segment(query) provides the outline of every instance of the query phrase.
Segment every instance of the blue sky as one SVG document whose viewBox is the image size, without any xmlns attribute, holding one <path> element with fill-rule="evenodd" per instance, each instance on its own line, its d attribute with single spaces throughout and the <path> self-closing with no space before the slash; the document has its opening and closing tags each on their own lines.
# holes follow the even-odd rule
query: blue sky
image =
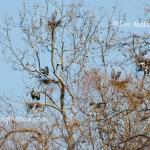
<svg viewBox="0 0 150 150">
<path fill-rule="evenodd" d="M 143 17 L 144 11 L 144 4 L 146 0 L 100 0 L 83 0 L 84 3 L 86 7 L 90 8 L 93 12 L 99 6 L 103 6 L 106 13 L 111 13 L 112 9 L 112 8 L 116 3 L 118 7 L 122 12 L 127 14 L 127 20 L 130 21 L 136 21 L 138 17 Z M 23 87 L 24 88 L 23 84 L 24 74 L 20 72 L 15 71 L 11 69 L 11 64 L 6 64 L 8 63 L 4 60 L 2 55 L 0 55 L 0 70 L 1 68 L 0 75 L 0 95 L 1 95 L 9 93 L 8 95 L 12 97 L 17 99 L 23 92 L 24 91 Z M 6 16 L 12 16 L 13 18 L 17 18 L 18 12 L 18 10 L 22 8 L 23 0 L 1 0 L 0 3 L 0 27 L 4 22 L 4 20 Z M 31 0 L 25 0 L 25 2 L 29 5 L 31 5 Z M 42 2 L 42 0 L 32 0 L 32 4 L 35 2 Z M 65 4 L 66 3 L 73 1 L 74 0 L 64 0 Z M 0 50 L 1 52 L 1 48 Z"/>
</svg>

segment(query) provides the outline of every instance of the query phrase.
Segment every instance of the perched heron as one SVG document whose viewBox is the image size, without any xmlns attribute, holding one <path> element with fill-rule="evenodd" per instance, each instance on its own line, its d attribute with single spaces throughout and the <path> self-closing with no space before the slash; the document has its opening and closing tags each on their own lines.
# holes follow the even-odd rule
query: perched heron
<svg viewBox="0 0 150 150">
<path fill-rule="evenodd" d="M 32 88 L 31 95 L 32 99 L 35 100 L 33 99 L 40 100 L 40 93 L 39 92 L 35 92 Z"/>
<path fill-rule="evenodd" d="M 118 71 L 115 76 L 115 80 L 119 79 L 121 74 L 121 71 Z"/>
<path fill-rule="evenodd" d="M 49 75 L 49 68 L 47 66 L 44 68 L 40 69 L 40 72 L 44 75 Z"/>
<path fill-rule="evenodd" d="M 116 73 L 114 69 L 113 69 L 111 73 L 111 78 L 115 80 L 119 79 L 121 74 L 121 71 L 119 71 Z"/>
</svg>

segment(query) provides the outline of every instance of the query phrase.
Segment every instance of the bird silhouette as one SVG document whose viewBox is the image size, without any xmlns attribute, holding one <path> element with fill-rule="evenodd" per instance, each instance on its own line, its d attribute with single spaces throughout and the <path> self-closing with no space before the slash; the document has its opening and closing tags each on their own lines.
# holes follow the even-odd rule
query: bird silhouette
<svg viewBox="0 0 150 150">
<path fill-rule="evenodd" d="M 40 93 L 39 92 L 35 92 L 34 89 L 32 89 L 31 94 L 31 96 L 33 100 L 36 99 L 36 100 L 40 100 Z"/>
<path fill-rule="evenodd" d="M 114 68 L 111 73 L 111 78 L 115 80 L 119 79 L 121 74 L 121 71 L 115 72 Z"/>
<path fill-rule="evenodd" d="M 46 65 L 46 67 L 39 70 L 43 75 L 49 75 L 49 69 Z"/>
<path fill-rule="evenodd" d="M 115 76 L 115 80 L 119 79 L 121 74 L 121 71 L 118 71 Z"/>
</svg>

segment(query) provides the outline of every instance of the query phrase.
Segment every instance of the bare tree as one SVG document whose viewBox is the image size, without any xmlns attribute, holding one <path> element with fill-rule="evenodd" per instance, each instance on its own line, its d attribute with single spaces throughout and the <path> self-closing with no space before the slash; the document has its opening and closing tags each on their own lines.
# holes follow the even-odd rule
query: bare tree
<svg viewBox="0 0 150 150">
<path fill-rule="evenodd" d="M 149 122 L 149 100 L 150 96 L 148 83 L 149 67 L 149 60 L 142 57 L 150 51 L 145 47 L 149 47 L 149 37 L 143 36 L 131 35 L 127 37 L 122 36 L 118 26 L 113 26 L 113 18 L 117 15 L 119 20 L 124 20 L 124 17 L 117 13 L 117 7 L 114 7 L 111 16 L 99 16 L 86 10 L 80 3 L 67 4 L 46 0 L 43 6 L 35 5 L 33 10 L 27 9 L 25 4 L 19 15 L 19 22 L 12 19 L 6 21 L 6 25 L 1 31 L 0 42 L 4 49 L 3 53 L 13 66 L 13 68 L 27 73 L 30 78 L 31 85 L 27 87 L 27 95 L 23 101 L 25 107 L 27 111 L 27 115 L 33 118 L 36 116 L 40 117 L 39 123 L 27 124 L 18 122 L 12 119 L 10 125 L 1 124 L 1 130 L 0 149 L 7 149 L 66 149 L 70 150 L 77 149 L 92 149 L 113 150 L 122 149 L 127 150 L 150 149 Z M 136 75 L 132 73 L 130 66 L 137 70 Z M 143 72 L 142 78 L 139 78 L 139 71 Z M 14 41 L 14 34 L 16 34 L 16 29 L 18 35 Z M 20 44 L 14 43 L 19 40 Z M 44 118 L 46 122 L 41 121 Z"/>
</svg>

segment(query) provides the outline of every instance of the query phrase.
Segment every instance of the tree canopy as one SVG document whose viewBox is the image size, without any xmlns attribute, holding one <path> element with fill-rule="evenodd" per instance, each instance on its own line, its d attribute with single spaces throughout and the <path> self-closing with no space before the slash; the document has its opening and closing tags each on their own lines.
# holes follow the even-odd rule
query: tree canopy
<svg viewBox="0 0 150 150">
<path fill-rule="evenodd" d="M 100 8 L 101 13 L 88 11 L 81 3 L 67 3 L 45 0 L 42 5 L 34 5 L 33 9 L 28 9 L 25 4 L 19 14 L 19 20 L 8 19 L 0 32 L 0 43 L 3 48 L 3 54 L 15 70 L 23 72 L 28 78 L 24 98 L 19 101 L 24 104 L 22 108 L 26 110 L 26 114 L 21 114 L 27 119 L 32 119 L 26 123 L 18 121 L 14 111 L 4 110 L 14 116 L 8 124 L 1 122 L 0 127 L 1 132 L 0 141 L 0 149 L 40 149 L 38 150 L 62 149 L 75 150 L 73 149 L 114 150 L 148 150 L 150 147 L 150 91 L 149 87 L 150 61 L 149 53 L 150 49 L 150 45 L 149 34 L 126 34 L 121 30 L 120 25 L 116 26 L 112 22 L 117 18 L 123 24 L 126 20 L 125 16 L 118 11 L 117 6 L 114 7 L 110 16 L 105 16 Z M 6 103 L 2 105 L 11 105 L 7 98 L 4 98 Z M 16 44 L 14 37 L 19 39 L 20 43 Z"/>
</svg>

